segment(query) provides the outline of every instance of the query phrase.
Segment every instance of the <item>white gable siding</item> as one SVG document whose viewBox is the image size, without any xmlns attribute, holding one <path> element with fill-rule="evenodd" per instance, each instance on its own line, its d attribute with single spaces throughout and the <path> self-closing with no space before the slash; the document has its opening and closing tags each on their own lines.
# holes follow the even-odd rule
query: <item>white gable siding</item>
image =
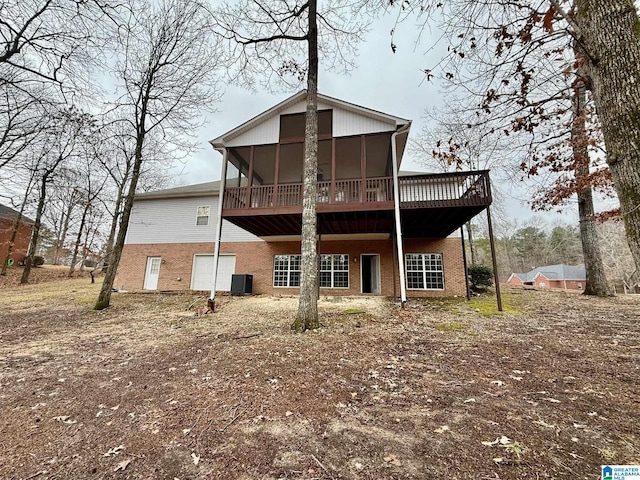
<svg viewBox="0 0 640 480">
<path fill-rule="evenodd" d="M 218 197 L 204 197 L 165 199 L 143 200 L 134 203 L 125 244 L 187 243 L 213 242 L 215 238 L 215 228 L 218 203 Z M 222 228 L 222 242 L 232 242 L 263 241 L 250 233 L 224 220 Z M 209 225 L 196 225 L 197 208 L 202 206 L 210 206 Z"/>
<path fill-rule="evenodd" d="M 340 109 L 334 109 L 333 116 L 333 136 L 337 137 L 357 135 L 393 131 L 395 130 L 395 126 L 391 123 L 385 122 L 352 112 Z"/>
<path fill-rule="evenodd" d="M 333 109 L 333 136 L 338 137 L 390 131 L 395 130 L 395 125 L 390 122 L 386 122 L 319 102 L 317 106 L 319 110 Z M 278 115 L 271 118 L 251 129 L 226 142 L 226 146 L 233 147 L 250 145 L 273 144 L 279 142 L 280 115 L 301 113 L 306 111 L 306 102 L 302 101 L 284 110 Z"/>
<path fill-rule="evenodd" d="M 239 135 L 226 143 L 229 147 L 252 145 L 273 144 L 279 142 L 279 117 L 275 117 L 269 119 L 250 130 Z"/>
</svg>

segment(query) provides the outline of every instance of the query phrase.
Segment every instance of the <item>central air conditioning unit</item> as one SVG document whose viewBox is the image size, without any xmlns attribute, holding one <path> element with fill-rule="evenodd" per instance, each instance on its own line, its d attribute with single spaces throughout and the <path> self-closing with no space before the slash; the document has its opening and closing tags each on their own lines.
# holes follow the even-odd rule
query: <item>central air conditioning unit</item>
<svg viewBox="0 0 640 480">
<path fill-rule="evenodd" d="M 253 275 L 249 274 L 232 274 L 231 289 L 230 293 L 237 296 L 242 295 L 250 295 L 252 292 Z"/>
</svg>

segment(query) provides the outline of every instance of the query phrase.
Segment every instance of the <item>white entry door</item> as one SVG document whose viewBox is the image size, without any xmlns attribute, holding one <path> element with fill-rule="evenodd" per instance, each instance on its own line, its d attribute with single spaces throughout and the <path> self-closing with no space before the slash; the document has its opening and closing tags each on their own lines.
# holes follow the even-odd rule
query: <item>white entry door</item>
<svg viewBox="0 0 640 480">
<path fill-rule="evenodd" d="M 191 285 L 192 290 L 210 291 L 212 287 L 212 283 L 214 264 L 214 255 L 195 255 L 194 260 Z M 232 276 L 235 272 L 235 267 L 236 255 L 219 255 L 218 269 L 216 281 L 216 291 L 230 291 Z"/>
<path fill-rule="evenodd" d="M 159 276 L 159 272 L 161 263 L 161 257 L 148 257 L 147 261 L 145 277 L 143 289 L 148 290 L 157 290 Z"/>
</svg>

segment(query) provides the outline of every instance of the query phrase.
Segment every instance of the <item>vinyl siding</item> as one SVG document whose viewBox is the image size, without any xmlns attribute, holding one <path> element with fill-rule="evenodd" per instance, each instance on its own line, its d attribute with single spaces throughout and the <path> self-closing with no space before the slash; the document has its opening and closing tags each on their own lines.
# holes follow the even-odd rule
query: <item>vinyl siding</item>
<svg viewBox="0 0 640 480">
<path fill-rule="evenodd" d="M 385 132 L 395 131 L 395 125 L 348 111 L 340 109 L 334 109 L 333 120 L 333 136 L 337 137 Z"/>
<path fill-rule="evenodd" d="M 318 106 L 319 110 L 333 109 L 333 136 L 338 137 L 392 131 L 396 130 L 393 122 L 387 122 L 335 107 L 319 102 Z M 232 147 L 251 145 L 271 144 L 278 143 L 279 137 L 280 120 L 279 115 L 267 120 L 261 124 L 227 142 L 227 146 Z M 282 111 L 280 115 L 299 113 L 306 111 L 306 103 L 302 101 Z"/>
<path fill-rule="evenodd" d="M 187 243 L 202 243 L 215 241 L 215 227 L 218 204 L 218 197 L 209 196 L 203 197 L 164 199 L 140 200 L 135 202 L 132 211 L 125 243 L 130 244 Z M 222 242 L 249 242 L 262 240 L 250 233 L 224 220 L 222 228 Z M 210 206 L 209 225 L 196 225 L 197 208 L 202 206 Z"/>
</svg>

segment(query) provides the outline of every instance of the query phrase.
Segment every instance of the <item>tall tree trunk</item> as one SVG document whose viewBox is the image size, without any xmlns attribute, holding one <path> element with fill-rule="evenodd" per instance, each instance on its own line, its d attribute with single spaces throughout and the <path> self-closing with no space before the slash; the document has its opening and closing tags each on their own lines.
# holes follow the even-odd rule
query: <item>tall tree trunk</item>
<svg viewBox="0 0 640 480">
<path fill-rule="evenodd" d="M 317 225 L 316 205 L 317 197 L 318 129 L 317 106 L 318 62 L 317 0 L 310 0 L 308 15 L 308 56 L 309 60 L 307 80 L 307 100 L 304 155 L 303 184 L 302 236 L 301 247 L 301 279 L 298 314 L 291 328 L 298 332 L 319 328 L 319 323 L 317 305 L 318 274 L 317 269 L 317 245 L 316 241 Z"/>
<path fill-rule="evenodd" d="M 633 0 L 577 0 L 577 14 L 575 18 L 578 25 L 577 38 L 585 50 L 590 83 L 601 122 L 607 153 L 607 160 L 619 199 L 629 245 L 637 272 L 640 270 L 640 23 Z"/>
<path fill-rule="evenodd" d="M 75 268 L 75 264 L 78 257 L 78 253 L 82 239 L 82 235 L 83 231 L 86 221 L 86 217 L 88 213 L 90 206 L 89 199 L 84 208 L 79 227 L 78 233 L 74 247 L 74 250 L 70 267 L 67 277 L 71 277 L 73 275 Z"/>
<path fill-rule="evenodd" d="M 92 221 L 92 224 L 86 229 L 85 234 L 83 245 L 82 254 L 81 258 L 80 271 L 83 272 L 85 268 L 85 264 L 89 253 L 89 249 L 88 245 L 92 244 L 95 237 L 96 230 L 94 225 Z"/>
<path fill-rule="evenodd" d="M 591 187 L 587 186 L 577 191 L 579 217 L 580 235 L 586 273 L 586 284 L 583 293 L 587 295 L 608 296 L 612 294 L 606 278 L 604 265 L 602 260 L 594 217 L 593 195 Z M 574 160 L 576 181 L 579 187 L 582 179 L 589 177 L 590 163 L 587 141 L 585 110 L 586 102 L 586 70 L 583 65 L 583 55 L 579 48 L 573 48 L 578 65 L 572 101 L 572 111 L 573 117 L 571 133 L 571 137 Z"/>
<path fill-rule="evenodd" d="M 116 240 L 112 250 L 100 293 L 94 309 L 99 310 L 107 308 L 110 304 L 111 295 L 118 267 L 121 257 L 132 208 L 143 159 L 142 151 L 146 133 L 144 128 L 146 113 L 146 102 L 142 109 L 140 124 L 138 128 L 134 158 L 134 165 L 130 182 L 127 194 L 124 198 L 124 208 L 121 216 L 120 223 Z"/>
<path fill-rule="evenodd" d="M 25 266 L 19 283 L 24 284 L 28 283 L 29 278 L 32 266 L 34 262 L 35 254 L 41 226 L 41 221 L 46 198 L 46 186 L 51 172 L 47 172 L 42 177 L 40 185 L 40 197 L 38 203 L 35 220 L 28 252 L 28 254 L 25 260 Z"/>
<path fill-rule="evenodd" d="M 470 251 L 471 265 L 476 265 L 476 257 L 475 248 L 473 240 L 473 236 L 471 220 L 466 225 L 467 229 L 469 248 Z"/>
<path fill-rule="evenodd" d="M 65 241 L 68 230 L 70 219 L 74 205 L 74 200 L 73 196 L 66 211 L 66 216 L 63 212 L 63 219 L 64 217 L 63 225 L 61 229 L 60 234 L 56 242 L 54 254 L 54 259 L 53 264 L 58 265 L 60 260 L 59 257 Z"/>
<path fill-rule="evenodd" d="M 118 187 L 117 195 L 115 204 L 114 209 L 114 214 L 112 218 L 108 239 L 106 243 L 105 249 L 104 260 L 103 259 L 104 264 L 109 265 L 111 259 L 118 223 L 118 219 L 120 215 L 120 209 L 122 205 L 123 197 L 123 192 L 125 184 L 124 177 L 122 183 Z"/>
</svg>

